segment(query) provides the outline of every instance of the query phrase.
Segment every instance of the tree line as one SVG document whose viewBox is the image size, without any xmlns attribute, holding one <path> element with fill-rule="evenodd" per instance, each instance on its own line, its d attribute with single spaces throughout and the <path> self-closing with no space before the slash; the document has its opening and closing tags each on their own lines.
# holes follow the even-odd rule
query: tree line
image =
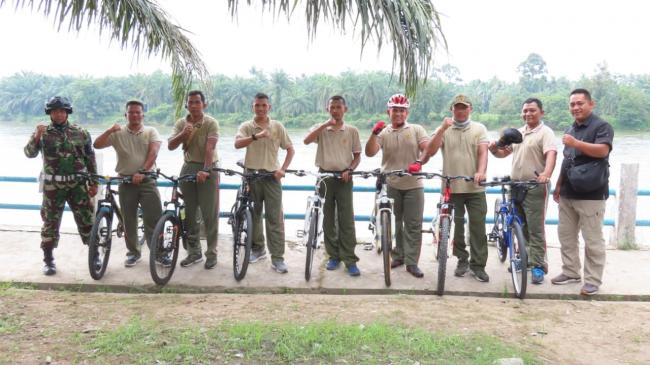
<svg viewBox="0 0 650 365">
<path fill-rule="evenodd" d="M 650 130 L 650 75 L 620 75 L 609 72 L 606 64 L 599 65 L 593 75 L 571 80 L 549 76 L 543 57 L 533 53 L 518 66 L 520 76 L 517 82 L 506 82 L 498 79 L 463 81 L 456 66 L 446 65 L 435 69 L 432 75 L 411 100 L 410 121 L 428 126 L 438 125 L 443 117 L 449 115 L 449 102 L 456 93 L 465 93 L 473 102 L 473 119 L 482 122 L 492 129 L 522 124 L 519 114 L 522 101 L 529 97 L 537 97 L 543 101 L 546 114 L 544 119 L 554 130 L 563 130 L 573 122 L 568 109 L 568 94 L 575 87 L 589 88 L 596 103 L 596 112 L 618 129 L 627 130 Z M 248 77 L 213 76 L 207 92 L 209 96 L 207 112 L 217 118 L 223 126 L 236 125 L 252 117 L 250 105 L 254 94 L 261 91 L 271 96 L 272 117 L 285 123 L 286 127 L 305 128 L 328 118 L 325 109 L 327 98 L 338 93 L 346 98 L 349 108 L 345 121 L 363 128 L 370 127 L 377 119 L 386 119 L 385 104 L 390 95 L 403 90 L 395 76 L 387 72 L 344 72 L 338 75 L 317 74 L 292 77 L 283 70 L 268 73 L 252 68 Z M 124 104 L 128 99 L 138 99 L 146 103 L 146 117 L 149 122 L 170 125 L 175 121 L 171 75 L 156 71 L 150 75 L 138 74 L 124 77 L 52 76 L 28 72 L 22 72 L 0 79 L 0 121 L 31 121 L 43 119 L 43 105 L 48 98 L 55 95 L 67 96 L 73 100 L 74 113 L 71 119 L 78 122 L 104 124 L 123 120 Z"/>
</svg>

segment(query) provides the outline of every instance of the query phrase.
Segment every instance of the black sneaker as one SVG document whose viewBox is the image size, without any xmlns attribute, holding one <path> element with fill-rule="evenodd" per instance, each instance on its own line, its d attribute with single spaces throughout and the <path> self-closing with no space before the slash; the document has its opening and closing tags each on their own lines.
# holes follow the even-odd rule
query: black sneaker
<svg viewBox="0 0 650 365">
<path fill-rule="evenodd" d="M 54 261 L 45 261 L 45 264 L 42 270 L 44 275 L 49 276 L 55 275 L 56 273 L 56 266 Z"/>
<path fill-rule="evenodd" d="M 458 277 L 463 277 L 469 270 L 469 262 L 465 260 L 459 260 L 457 264 L 457 266 L 454 272 L 454 275 Z"/>
<path fill-rule="evenodd" d="M 489 277 L 485 270 L 481 268 L 476 268 L 478 269 L 470 269 L 470 271 L 472 275 L 477 281 L 482 282 L 489 282 Z"/>
<path fill-rule="evenodd" d="M 250 255 L 249 261 L 250 263 L 254 263 L 266 258 L 267 253 L 266 252 L 263 248 L 261 251 L 257 251 L 253 250 Z"/>
<path fill-rule="evenodd" d="M 141 260 L 141 254 L 138 254 L 134 255 L 128 255 L 127 258 L 124 263 L 125 267 L 131 267 L 135 266 L 137 262 Z"/>
<path fill-rule="evenodd" d="M 181 261 L 180 266 L 183 267 L 187 267 L 200 262 L 204 259 L 203 258 L 201 254 L 189 254 L 186 258 Z"/>
<path fill-rule="evenodd" d="M 208 270 L 215 268 L 217 264 L 217 258 L 215 257 L 213 258 L 206 258 L 206 260 L 204 266 L 205 269 Z"/>
<path fill-rule="evenodd" d="M 171 259 L 168 255 L 164 255 L 156 259 L 156 263 L 162 266 L 167 268 L 171 267 Z"/>
</svg>

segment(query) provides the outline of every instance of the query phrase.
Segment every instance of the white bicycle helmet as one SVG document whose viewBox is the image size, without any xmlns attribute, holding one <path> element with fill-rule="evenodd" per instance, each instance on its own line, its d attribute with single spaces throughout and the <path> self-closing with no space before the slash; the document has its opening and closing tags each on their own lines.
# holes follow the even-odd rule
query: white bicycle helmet
<svg viewBox="0 0 650 365">
<path fill-rule="evenodd" d="M 387 107 L 390 108 L 394 107 L 407 108 L 407 110 L 410 106 L 410 104 L 407 98 L 407 97 L 402 94 L 393 94 L 395 95 L 391 96 L 387 103 Z"/>
</svg>

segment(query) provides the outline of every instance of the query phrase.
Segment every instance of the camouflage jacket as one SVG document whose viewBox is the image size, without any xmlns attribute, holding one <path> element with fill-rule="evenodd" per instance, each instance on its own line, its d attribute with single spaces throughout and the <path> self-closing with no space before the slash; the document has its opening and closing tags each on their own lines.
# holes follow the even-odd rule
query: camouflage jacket
<svg viewBox="0 0 650 365">
<path fill-rule="evenodd" d="M 92 141 L 89 132 L 77 125 L 67 122 L 61 126 L 56 126 L 52 123 L 48 125 L 40 140 L 35 140 L 33 133 L 24 149 L 25 155 L 30 158 L 36 157 L 40 150 L 43 158 L 43 173 L 50 175 L 68 175 L 78 172 L 82 172 L 97 173 L 97 168 L 94 151 L 92 147 Z"/>
</svg>

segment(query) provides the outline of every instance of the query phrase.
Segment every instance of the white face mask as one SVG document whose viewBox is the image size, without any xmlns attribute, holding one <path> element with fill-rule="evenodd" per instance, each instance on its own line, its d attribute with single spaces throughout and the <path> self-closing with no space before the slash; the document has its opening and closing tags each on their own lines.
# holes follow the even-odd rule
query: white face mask
<svg viewBox="0 0 650 365">
<path fill-rule="evenodd" d="M 462 129 L 466 127 L 470 122 L 470 120 L 469 119 L 464 122 L 459 122 L 454 119 L 453 122 L 454 123 L 453 128 Z"/>
</svg>

